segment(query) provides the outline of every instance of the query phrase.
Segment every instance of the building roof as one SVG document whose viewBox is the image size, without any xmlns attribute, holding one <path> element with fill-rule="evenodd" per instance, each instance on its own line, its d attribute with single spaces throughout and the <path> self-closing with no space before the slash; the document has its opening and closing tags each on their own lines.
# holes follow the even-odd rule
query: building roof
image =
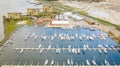
<svg viewBox="0 0 120 67">
<path fill-rule="evenodd" d="M 52 24 L 69 24 L 69 21 L 59 20 L 54 20 L 53 19 Z"/>
<path fill-rule="evenodd" d="M 78 20 L 80 20 L 84 19 L 84 18 L 75 14 L 73 15 L 72 16 L 72 17 Z"/>
<path fill-rule="evenodd" d="M 7 14 L 21 14 L 23 13 L 17 12 L 10 12 Z"/>
<path fill-rule="evenodd" d="M 38 18 L 36 22 L 39 23 L 50 20 L 51 21 L 53 20 L 49 18 Z"/>
<path fill-rule="evenodd" d="M 38 18 L 36 22 L 43 22 L 43 18 Z"/>
</svg>

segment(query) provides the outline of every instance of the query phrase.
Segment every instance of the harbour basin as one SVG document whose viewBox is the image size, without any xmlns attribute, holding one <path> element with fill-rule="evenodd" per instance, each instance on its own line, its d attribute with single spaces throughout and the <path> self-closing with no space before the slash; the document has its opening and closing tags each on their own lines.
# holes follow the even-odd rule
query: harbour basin
<svg viewBox="0 0 120 67">
<path fill-rule="evenodd" d="M 72 66 L 81 65 L 95 65 L 93 62 L 93 59 L 97 65 L 120 65 L 120 55 L 119 51 L 114 47 L 118 45 L 118 43 L 116 42 L 110 37 L 106 33 L 99 30 L 92 30 L 88 28 L 78 27 L 76 27 L 72 29 L 54 28 L 45 27 L 41 26 L 40 27 L 28 26 L 23 26 L 15 31 L 11 37 L 5 44 L 5 45 L 0 48 L 0 65 L 54 65 L 74 65 Z M 106 50 L 106 51 L 104 50 L 105 48 Z M 98 49 L 101 48 L 100 50 Z"/>
</svg>

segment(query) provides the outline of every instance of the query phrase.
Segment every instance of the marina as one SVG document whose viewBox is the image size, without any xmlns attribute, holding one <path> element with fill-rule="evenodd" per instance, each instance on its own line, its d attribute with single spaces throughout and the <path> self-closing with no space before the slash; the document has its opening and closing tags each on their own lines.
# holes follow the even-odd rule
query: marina
<svg viewBox="0 0 120 67">
<path fill-rule="evenodd" d="M 1 44 L 0 51 L 0 67 L 120 67 L 120 43 L 119 45 L 120 40 L 119 38 L 120 28 L 119 23 L 116 23 L 118 19 L 114 18 L 118 16 L 110 17 L 113 15 L 109 13 L 115 12 L 111 9 L 112 3 L 118 6 L 118 5 L 119 4 L 104 0 L 98 0 L 98 3 L 93 0 L 78 1 L 78 0 L 69 1 L 67 0 L 55 0 L 57 1 L 45 0 L 15 0 L 6 1 L 6 0 L 1 2 L 0 6 L 2 6 L 0 9 L 1 10 L 0 21 L 0 40 L 2 40 L 0 43 Z M 92 15 L 95 13 L 100 13 L 99 9 L 104 11 L 100 15 L 105 15 L 104 12 L 106 10 L 105 14 L 109 14 L 109 18 L 102 18 L 103 16 L 99 17 Z M 116 12 L 112 14 L 116 14 L 119 12 Z M 8 4 L 8 7 L 6 7 L 6 4 Z M 91 13 L 94 12 L 93 14 Z"/>
<path fill-rule="evenodd" d="M 70 66 L 74 67 L 78 66 L 85 67 L 92 66 L 90 67 L 98 66 L 98 67 L 102 65 L 103 67 L 107 65 L 110 66 L 115 65 L 119 66 L 120 62 L 117 62 L 120 60 L 119 55 L 120 57 L 119 48 L 115 46 L 119 45 L 111 38 L 105 33 L 99 30 L 96 30 L 92 31 L 89 29 L 79 28 L 79 30 L 77 29 L 70 29 L 54 28 L 40 27 L 26 26 L 28 27 L 24 26 L 17 30 L 5 44 L 5 45 L 0 48 L 0 63 L 2 67 L 7 67 L 10 65 L 12 65 L 14 67 L 18 66 L 20 67 L 24 66 L 26 67 L 30 65 L 31 66 L 35 67 L 38 65 L 42 67 L 43 66 L 65 66 Z M 101 35 L 105 37 L 105 39 L 101 39 Z M 89 32 L 91 33 L 86 33 Z"/>
</svg>

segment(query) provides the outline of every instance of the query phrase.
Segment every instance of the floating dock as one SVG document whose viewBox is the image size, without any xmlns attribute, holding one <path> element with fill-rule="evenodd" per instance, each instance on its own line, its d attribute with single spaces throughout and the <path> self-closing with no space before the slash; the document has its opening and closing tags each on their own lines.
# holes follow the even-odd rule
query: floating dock
<svg viewBox="0 0 120 67">
<path fill-rule="evenodd" d="M 14 48 L 16 50 L 37 50 L 41 49 L 46 50 L 55 50 L 57 49 L 64 50 L 62 49 L 66 50 L 73 49 L 73 48 Z M 85 50 L 83 49 L 88 50 L 100 50 L 98 49 L 104 50 L 102 49 L 111 50 L 120 50 L 120 48 L 79 48 L 80 50 Z M 78 48 L 74 48 L 75 49 L 79 49 Z"/>
</svg>

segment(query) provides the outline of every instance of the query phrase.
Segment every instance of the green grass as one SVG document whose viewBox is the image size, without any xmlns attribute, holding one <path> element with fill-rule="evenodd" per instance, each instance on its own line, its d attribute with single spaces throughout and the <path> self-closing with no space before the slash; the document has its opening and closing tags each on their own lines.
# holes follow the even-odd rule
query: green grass
<svg viewBox="0 0 120 67">
<path fill-rule="evenodd" d="M 19 27 L 16 23 L 15 20 L 10 20 L 9 22 L 5 22 L 4 25 L 5 36 L 3 40 L 1 41 L 0 42 L 0 46 L 1 46 L 9 39 L 12 34 L 12 32 L 13 32 Z"/>
<path fill-rule="evenodd" d="M 27 19 L 26 21 L 26 25 L 32 25 L 32 20 L 31 19 Z"/>
<path fill-rule="evenodd" d="M 17 25 L 15 20 L 10 20 L 10 22 L 5 22 L 4 28 L 5 32 L 5 36 L 9 35 L 9 34 L 15 30 L 16 30 L 17 27 L 18 29 L 18 25 Z"/>
</svg>

